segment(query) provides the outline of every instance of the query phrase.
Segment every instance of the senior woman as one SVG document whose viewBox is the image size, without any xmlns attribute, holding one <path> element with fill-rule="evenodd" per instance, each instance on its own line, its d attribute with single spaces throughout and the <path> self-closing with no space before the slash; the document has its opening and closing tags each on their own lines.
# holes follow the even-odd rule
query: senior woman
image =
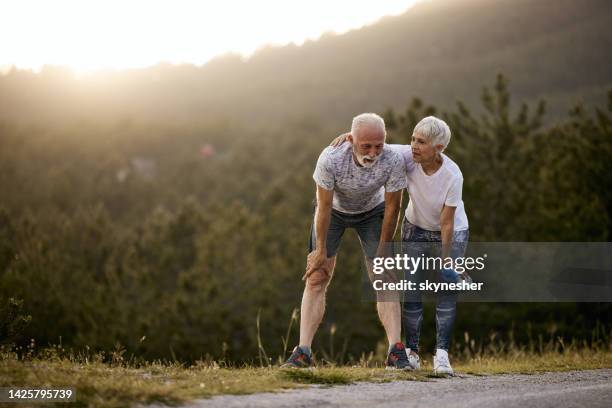
<svg viewBox="0 0 612 408">
<path fill-rule="evenodd" d="M 390 145 L 402 153 L 406 166 L 409 200 L 402 226 L 402 242 L 418 256 L 425 246 L 430 250 L 436 246 L 441 249 L 441 259 L 464 257 L 469 235 L 469 225 L 462 198 L 463 177 L 458 165 L 443 153 L 450 141 L 451 133 L 447 124 L 442 120 L 433 116 L 428 116 L 420 121 L 414 128 L 410 145 Z M 454 375 L 448 354 L 450 340 L 456 313 L 457 292 L 443 292 L 436 295 L 436 351 L 433 361 L 434 373 Z M 419 342 L 423 312 L 422 295 L 418 292 L 409 295 L 409 300 L 403 303 L 403 319 L 406 336 L 406 344 L 410 366 L 414 369 L 420 369 Z M 462 278 L 470 283 L 471 279 L 466 273 L 458 274 L 451 268 L 443 268 L 441 272 L 443 280 L 451 280 L 460 282 Z M 335 139 L 331 144 L 341 144 L 347 137 L 346 133 Z"/>
</svg>

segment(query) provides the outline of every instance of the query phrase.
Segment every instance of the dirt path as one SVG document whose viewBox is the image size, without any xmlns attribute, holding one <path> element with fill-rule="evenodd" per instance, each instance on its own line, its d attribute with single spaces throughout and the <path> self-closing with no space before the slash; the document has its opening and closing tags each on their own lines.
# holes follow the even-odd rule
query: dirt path
<svg viewBox="0 0 612 408">
<path fill-rule="evenodd" d="M 242 407 L 401 407 L 442 407 L 446 408 L 509 407 L 529 408 L 534 407 L 572 407 L 607 408 L 612 406 L 612 369 L 578 371 L 532 375 L 464 376 L 445 379 L 433 379 L 427 382 L 401 381 L 381 384 L 363 383 L 348 386 L 318 387 L 274 393 L 265 393 L 242 396 L 220 396 L 205 400 L 196 400 L 184 408 L 215 407 L 227 408 Z M 149 408 L 160 407 L 152 404 Z"/>
</svg>

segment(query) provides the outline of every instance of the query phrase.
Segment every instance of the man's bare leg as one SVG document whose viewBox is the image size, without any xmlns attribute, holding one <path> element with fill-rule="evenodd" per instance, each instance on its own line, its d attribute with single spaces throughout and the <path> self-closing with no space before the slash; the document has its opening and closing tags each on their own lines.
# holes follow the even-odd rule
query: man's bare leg
<svg viewBox="0 0 612 408">
<path fill-rule="evenodd" d="M 389 344 L 391 346 L 401 341 L 401 311 L 399 302 L 387 300 L 377 302 L 377 309 L 379 318 L 385 329 Z"/>
<path fill-rule="evenodd" d="M 314 272 L 307 278 L 304 291 L 301 305 L 300 324 L 300 337 L 299 346 L 306 346 L 310 348 L 315 334 L 323 318 L 325 310 L 326 290 L 333 275 L 336 260 L 335 256 L 327 259 L 326 266 L 330 273 L 327 273 L 323 270 L 318 270 Z"/>
<path fill-rule="evenodd" d="M 385 330 L 390 346 L 394 345 L 401 341 L 401 310 L 398 293 L 395 291 L 377 291 L 377 310 L 379 318 Z M 366 258 L 366 264 L 370 281 L 372 282 L 376 279 L 382 279 L 388 282 L 397 280 L 395 276 L 386 272 L 382 275 L 375 275 L 373 272 L 373 266 L 371 261 Z"/>
</svg>

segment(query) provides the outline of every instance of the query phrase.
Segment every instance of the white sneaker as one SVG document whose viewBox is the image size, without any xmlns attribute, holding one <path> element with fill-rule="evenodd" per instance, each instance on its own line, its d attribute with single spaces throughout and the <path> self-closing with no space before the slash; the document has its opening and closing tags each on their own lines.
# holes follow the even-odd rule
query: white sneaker
<svg viewBox="0 0 612 408">
<path fill-rule="evenodd" d="M 411 354 L 411 349 L 406 347 L 406 351 L 408 359 L 409 366 L 414 370 L 419 370 L 420 368 L 420 359 L 419 355 Z"/>
<path fill-rule="evenodd" d="M 434 374 L 445 374 L 453 376 L 454 372 L 450 364 L 447 351 L 441 349 L 437 349 L 436 354 L 433 359 Z"/>
</svg>

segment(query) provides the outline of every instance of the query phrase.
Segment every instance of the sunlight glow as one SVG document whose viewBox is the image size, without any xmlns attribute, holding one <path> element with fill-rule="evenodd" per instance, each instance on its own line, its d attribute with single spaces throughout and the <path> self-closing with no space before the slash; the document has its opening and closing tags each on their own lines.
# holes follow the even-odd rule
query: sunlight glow
<svg viewBox="0 0 612 408">
<path fill-rule="evenodd" d="M 159 62 L 203 64 L 217 55 L 233 51 L 248 56 L 264 45 L 302 44 L 306 39 L 315 39 L 325 32 L 340 33 L 372 23 L 386 15 L 397 15 L 409 8 L 416 0 L 364 0 L 342 1 L 326 0 L 292 1 L 260 0 L 256 1 L 234 0 L 209 1 L 203 0 L 148 1 L 140 0 L 57 0 L 49 1 L 19 0 L 0 0 L 0 66 L 14 66 L 38 70 L 46 64 L 67 66 L 79 73 L 108 68 L 115 69 L 151 66 Z"/>
</svg>

